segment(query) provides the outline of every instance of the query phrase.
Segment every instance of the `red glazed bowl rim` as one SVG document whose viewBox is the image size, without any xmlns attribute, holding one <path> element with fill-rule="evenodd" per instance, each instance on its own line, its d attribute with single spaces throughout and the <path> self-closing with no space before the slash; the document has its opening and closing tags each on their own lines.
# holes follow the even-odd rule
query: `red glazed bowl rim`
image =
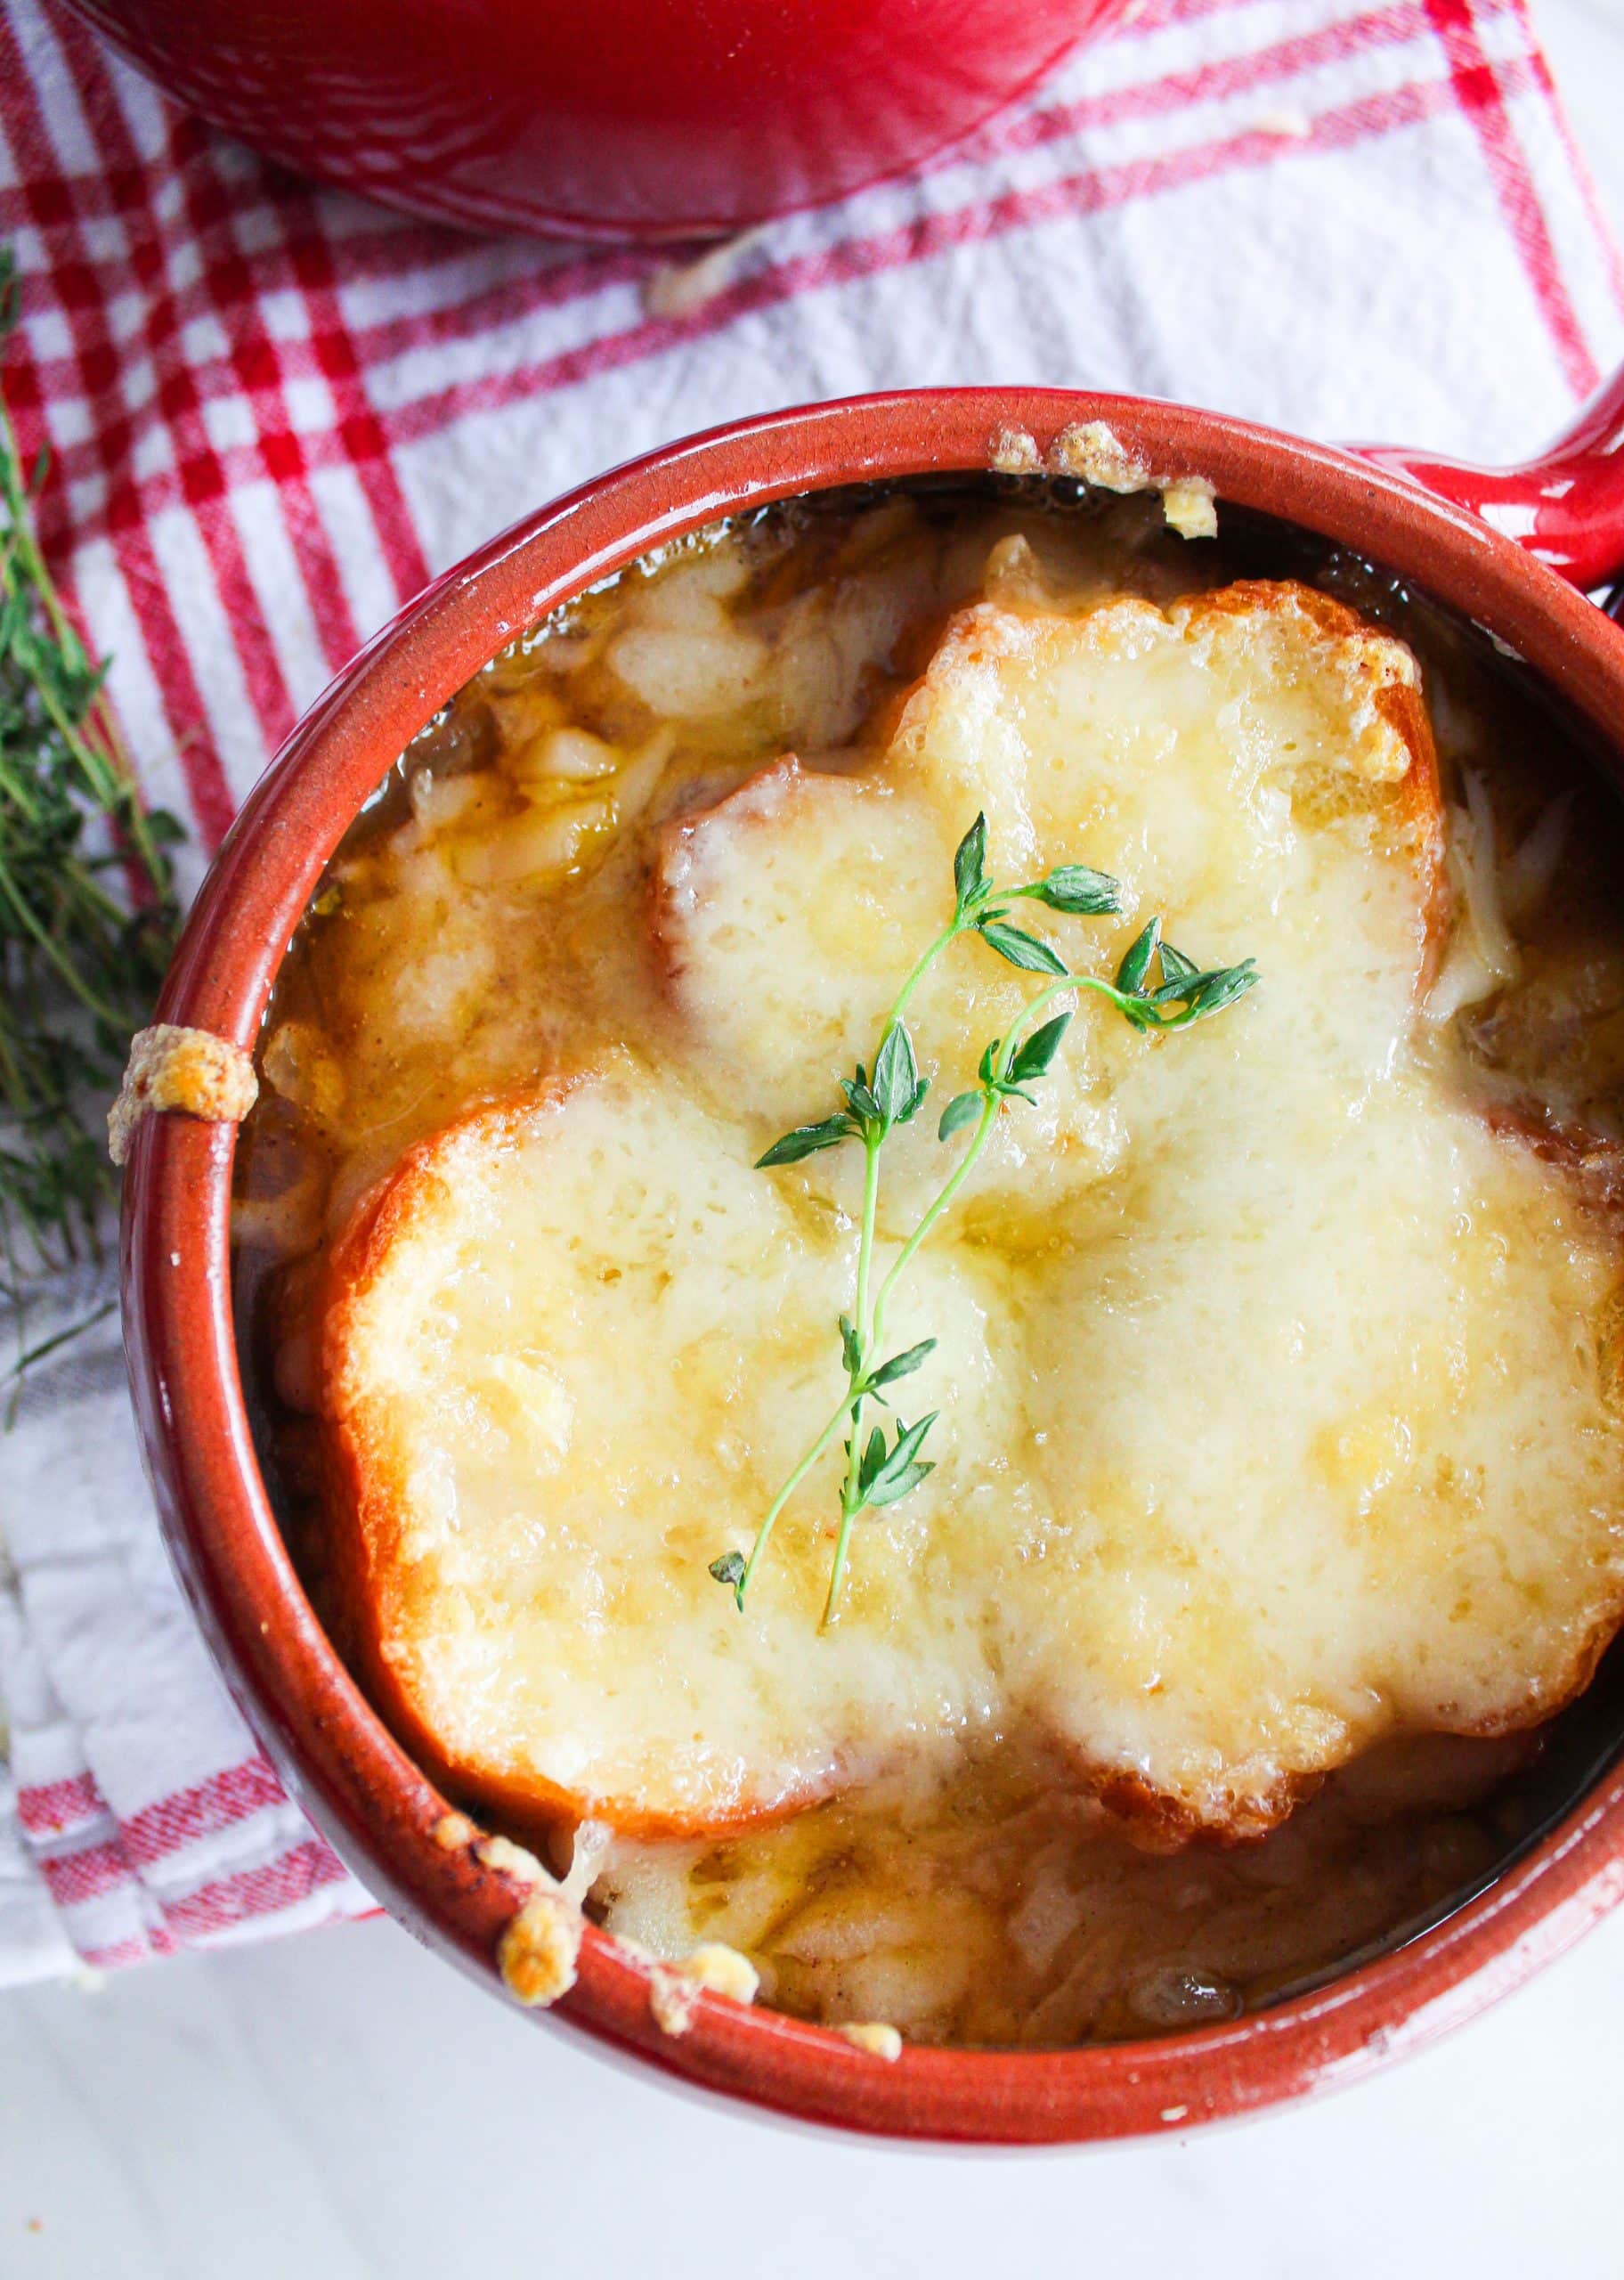
<svg viewBox="0 0 1624 2280">
<path fill-rule="evenodd" d="M 1474 620 L 1522 656 L 1615 747 L 1624 712 L 1624 634 L 1551 570 L 1468 511 L 1360 457 L 1217 415 L 1149 400 L 1028 387 L 897 393 L 774 413 L 678 444 L 594 481 L 516 525 L 425 591 L 337 680 L 297 728 L 245 806 L 199 895 L 158 1016 L 213 1030 L 252 1048 L 276 969 L 328 858 L 353 816 L 421 725 L 502 647 L 557 605 L 666 541 L 739 509 L 847 483 L 987 469 L 1003 430 L 1025 430 L 1044 449 L 1067 425 L 1100 420 L 1157 476 L 1205 476 L 1222 501 L 1266 511 L 1372 556 Z M 1624 1762 L 1480 1895 L 1398 1950 L 1236 2022 L 1153 2040 L 1051 2052 L 911 2048 L 888 2064 L 826 2030 L 702 1994 L 688 2033 L 669 2038 L 651 2018 L 647 1968 L 589 1926 L 576 1983 L 556 2015 L 657 2065 L 759 2105 L 870 2133 L 965 2142 L 1074 2142 L 1190 2127 L 1357 2078 L 1472 2015 L 1569 1944 L 1624 1891 Z M 165 1531 L 183 1584 L 248 1716 L 296 1796 L 394 1915 L 487 1979 L 521 1888 L 434 1834 L 451 1807 L 376 1715 L 321 1629 L 284 1549 L 252 1445 L 231 1323 L 228 1219 L 235 1129 L 163 1115 L 144 1120 L 126 1173 L 124 1224 L 125 1329 L 138 1419 Z"/>
</svg>

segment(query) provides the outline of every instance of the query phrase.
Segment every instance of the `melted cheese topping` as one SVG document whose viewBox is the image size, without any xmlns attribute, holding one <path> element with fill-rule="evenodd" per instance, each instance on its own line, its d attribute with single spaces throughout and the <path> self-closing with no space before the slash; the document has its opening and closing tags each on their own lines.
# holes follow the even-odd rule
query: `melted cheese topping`
<svg viewBox="0 0 1624 2280">
<path fill-rule="evenodd" d="M 778 1811 L 976 1731 L 1037 1730 L 1108 1800 L 1170 1830 L 1265 1827 L 1322 1772 L 1386 1733 L 1504 1730 L 1543 1718 L 1586 1679 L 1624 1585 L 1613 1345 L 1618 1243 L 1551 1167 L 1458 1102 L 1414 1014 L 1441 919 L 1437 785 L 1410 653 L 1305 589 L 1246 585 L 1168 609 L 1120 600 L 1073 615 L 980 606 L 953 625 L 880 764 L 847 777 L 783 766 L 668 835 L 651 906 L 655 958 L 674 1014 L 668 1054 L 609 1056 L 516 1104 L 480 1112 L 414 1153 L 339 1254 L 324 1399 L 354 1527 L 354 1586 L 378 1682 L 430 1760 L 510 1804 L 565 1804 L 634 1830 L 710 1829 Z M 1263 987 L 1190 1036 L 1148 1041 L 1088 998 L 1036 1108 L 1010 1111 L 965 1201 L 901 1286 L 887 1341 L 942 1340 L 909 1389 L 908 1414 L 939 1408 L 928 1483 L 861 1524 L 840 1623 L 820 1634 L 838 1451 L 792 1500 L 742 1618 L 706 1568 L 755 1525 L 839 1396 L 833 1322 L 851 1290 L 855 1151 L 753 1176 L 752 1157 L 785 1124 L 827 1112 L 836 1071 L 869 1053 L 902 973 L 950 908 L 950 850 L 980 807 L 1000 877 L 1084 859 L 1121 877 L 1135 913 L 1118 925 L 1023 915 L 1108 973 L 1149 909 L 1201 964 L 1255 955 Z M 959 944 L 909 1020 L 938 1100 L 959 1089 L 1029 991 L 978 943 Z M 888 1151 L 881 1252 L 904 1236 L 943 1168 L 932 1105 Z"/>
<path fill-rule="evenodd" d="M 706 1564 L 747 1532 L 826 1418 L 838 1388 L 828 1366 L 856 1254 L 853 1230 L 747 1174 L 736 1132 L 625 1056 L 522 1106 L 479 1112 L 414 1155 L 339 1264 L 350 1284 L 329 1327 L 330 1383 L 359 1500 L 380 1674 L 430 1750 L 514 1796 L 584 1799 L 617 1827 L 703 1828 L 768 1812 L 870 1771 L 903 1733 L 986 1721 L 994 1707 L 976 1608 L 943 1584 L 953 1545 L 922 1509 L 866 1550 L 886 1617 L 842 1626 L 811 1653 L 827 1576 L 825 1478 L 788 1510 L 742 1621 Z M 1009 1311 L 996 1267 L 945 1257 L 926 1261 L 895 1311 L 898 1338 L 938 1337 L 915 1399 L 952 1417 L 938 1473 L 971 1527 L 986 1486 L 966 1452 L 1003 1442 L 1016 1425 L 992 1326 Z"/>
</svg>

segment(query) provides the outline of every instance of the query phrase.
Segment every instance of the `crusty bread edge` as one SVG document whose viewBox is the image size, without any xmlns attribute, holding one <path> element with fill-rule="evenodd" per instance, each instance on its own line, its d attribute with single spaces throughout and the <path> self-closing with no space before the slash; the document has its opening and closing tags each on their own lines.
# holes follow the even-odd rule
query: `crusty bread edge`
<svg viewBox="0 0 1624 2280">
<path fill-rule="evenodd" d="M 842 1785 L 837 1779 L 713 1817 L 650 1812 L 635 1800 L 571 1790 L 540 1775 L 509 1775 L 447 1749 L 416 1698 L 410 1627 L 402 1623 L 400 1497 L 384 1451 L 372 1445 L 347 1380 L 346 1358 L 359 1310 L 375 1287 L 394 1242 L 439 1177 L 445 1145 L 486 1125 L 504 1137 L 517 1137 L 537 1112 L 559 1104 L 595 1073 L 589 1070 L 554 1073 L 521 1095 L 476 1103 L 440 1130 L 416 1143 L 357 1204 L 329 1257 L 321 1303 L 319 1425 L 323 1510 L 328 1519 L 331 1587 L 351 1665 L 370 1700 L 408 1752 L 453 1802 L 469 1804 L 539 1838 L 590 1818 L 633 1838 L 723 1838 L 788 1818 Z M 407 1644 L 393 1657 L 385 1649 L 391 1635 Z"/>
<path fill-rule="evenodd" d="M 1424 690 L 1418 679 L 1413 685 L 1393 685 L 1375 692 L 1375 708 L 1409 752 L 1411 762 L 1401 784 L 1404 812 L 1416 835 L 1415 865 L 1422 884 L 1425 932 L 1414 991 L 1418 1004 L 1436 977 L 1455 913 L 1444 861 L 1444 805 L 1438 757 Z M 806 770 L 792 750 L 754 770 L 710 806 L 671 820 L 658 834 L 647 885 L 649 949 L 658 984 L 678 1001 L 684 971 L 673 912 L 677 860 L 703 823 L 738 801 L 755 796 L 773 779 L 781 777 L 787 790 L 823 780 L 820 771 Z M 1378 637 L 1408 649 L 1401 636 L 1362 616 L 1349 605 L 1302 582 L 1244 579 L 1162 603 L 1142 602 L 1170 624 L 1176 610 L 1186 626 L 1210 618 L 1238 617 L 1289 600 L 1300 607 L 1319 634 L 1329 641 Z M 886 782 L 895 739 L 910 708 L 929 685 L 929 669 L 892 699 L 890 730 L 865 766 L 832 781 Z M 1115 595 L 1076 613 L 1009 611 L 1005 614 L 1035 626 L 1076 625 L 1130 598 Z M 974 601 L 949 615 L 942 629 L 938 650 L 987 605 Z"/>
<path fill-rule="evenodd" d="M 1417 1003 L 1425 998 L 1437 974 L 1455 914 L 1444 862 L 1444 800 L 1436 746 L 1423 686 L 1418 677 L 1415 684 L 1389 686 L 1376 692 L 1375 709 L 1409 750 L 1411 763 L 1401 781 L 1405 814 L 1417 834 L 1417 867 L 1423 879 L 1426 935 L 1415 989 Z M 1326 639 L 1339 640 L 1375 636 L 1409 650 L 1401 636 L 1361 615 L 1348 604 L 1302 582 L 1245 579 L 1195 595 L 1173 607 L 1185 610 L 1187 623 L 1205 618 L 1241 615 L 1262 598 L 1292 598 Z"/>
</svg>

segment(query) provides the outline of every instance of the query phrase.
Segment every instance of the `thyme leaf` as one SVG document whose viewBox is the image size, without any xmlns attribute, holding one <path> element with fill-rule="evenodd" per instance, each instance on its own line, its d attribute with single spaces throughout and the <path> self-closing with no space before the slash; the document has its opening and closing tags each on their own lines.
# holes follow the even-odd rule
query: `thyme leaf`
<svg viewBox="0 0 1624 2280">
<path fill-rule="evenodd" d="M 1074 1016 L 1069 1010 L 1055 1016 L 1043 1024 L 1020 1045 L 1010 1064 L 1009 1079 L 1017 1084 L 1046 1074 L 1050 1070 L 1066 1030 Z"/>
<path fill-rule="evenodd" d="M 771 1168 L 796 1162 L 815 1152 L 837 1145 L 857 1130 L 851 1115 L 835 1115 L 818 1123 L 797 1128 L 773 1144 L 757 1161 L 755 1169 Z"/>
<path fill-rule="evenodd" d="M 714 1579 L 733 1590 L 739 1607 L 743 1606 L 741 1588 L 745 1574 L 745 1559 L 740 1551 L 735 1549 L 710 1562 L 708 1571 Z"/>
<path fill-rule="evenodd" d="M 984 892 L 987 884 L 985 867 L 987 830 L 986 816 L 983 811 L 977 818 L 957 848 L 954 859 L 954 874 L 958 916 L 964 916 Z"/>
<path fill-rule="evenodd" d="M 1012 891 L 1017 896 L 1036 900 L 1050 908 L 1070 915 L 1109 915 L 1122 910 L 1121 891 L 1117 882 L 1107 875 L 1081 865 L 1068 865 L 1052 869 L 1043 880 Z"/>
<path fill-rule="evenodd" d="M 1129 997 L 1143 995 L 1143 984 L 1152 958 L 1159 947 L 1161 926 L 1160 918 L 1153 916 L 1126 952 L 1116 973 L 1116 987 Z"/>
<path fill-rule="evenodd" d="M 886 1131 L 910 1120 L 925 1096 L 926 1085 L 920 1078 L 913 1045 L 905 1023 L 897 1020 L 887 1031 L 875 1061 L 873 1094 Z"/>
<path fill-rule="evenodd" d="M 865 1459 L 861 1486 L 863 1505 L 879 1508 L 898 1501 L 918 1486 L 935 1467 L 931 1462 L 919 1461 L 917 1453 L 938 1413 L 931 1413 L 910 1428 L 898 1420 L 895 1446 L 886 1453 L 883 1432 L 876 1427 Z"/>
<path fill-rule="evenodd" d="M 1063 975 L 1068 971 L 1064 959 L 1045 941 L 1020 929 L 990 920 L 978 928 L 983 940 L 1009 963 L 1025 971 Z"/>
<path fill-rule="evenodd" d="M 930 1337 L 893 1357 L 875 1370 L 864 1380 L 865 1390 L 874 1391 L 917 1371 L 938 1342 Z"/>
</svg>

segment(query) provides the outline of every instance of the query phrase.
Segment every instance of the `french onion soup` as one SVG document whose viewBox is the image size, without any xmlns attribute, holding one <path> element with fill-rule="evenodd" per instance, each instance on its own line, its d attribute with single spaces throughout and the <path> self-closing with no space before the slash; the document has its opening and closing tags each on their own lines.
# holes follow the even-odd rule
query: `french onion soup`
<svg viewBox="0 0 1624 2280">
<path fill-rule="evenodd" d="M 608 1931 L 670 1961 L 717 1942 L 747 1956 L 767 2003 L 826 2023 L 883 2022 L 913 2040 L 1048 2046 L 1170 2030 L 1253 2007 L 1438 1915 L 1523 1839 L 1624 1602 L 1623 1250 L 1615 1175 L 1624 1067 L 1624 958 L 1613 799 L 1513 666 L 1483 639 L 1363 564 L 1243 514 L 1193 542 L 1165 527 L 1158 501 L 1015 479 L 822 496 L 720 525 L 649 557 L 505 650 L 416 739 L 338 849 L 276 984 L 239 1163 L 234 1234 L 246 1373 L 264 1465 L 315 1603 L 379 1711 L 459 1805 L 548 1857 Z"/>
</svg>

